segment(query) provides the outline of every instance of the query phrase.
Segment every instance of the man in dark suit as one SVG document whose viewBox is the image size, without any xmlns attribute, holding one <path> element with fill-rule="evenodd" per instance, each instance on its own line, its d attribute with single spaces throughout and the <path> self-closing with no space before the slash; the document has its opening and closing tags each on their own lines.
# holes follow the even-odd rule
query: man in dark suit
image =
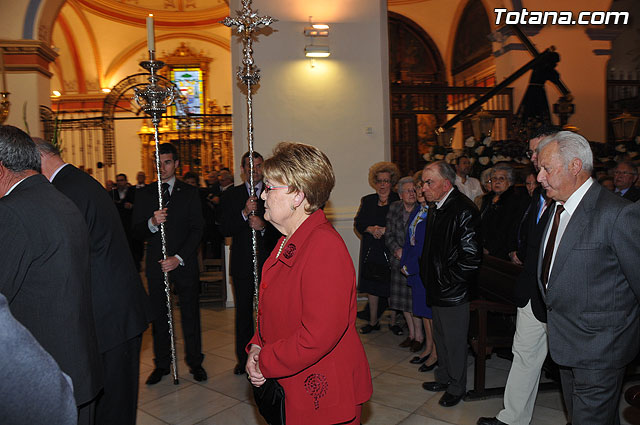
<svg viewBox="0 0 640 425">
<path fill-rule="evenodd" d="M 422 385 L 425 390 L 434 392 L 445 391 L 439 401 L 440 406 L 448 407 L 456 405 L 466 393 L 467 353 L 467 340 L 469 320 L 470 287 L 475 284 L 476 276 L 482 260 L 481 238 L 478 233 L 480 226 L 480 214 L 474 203 L 459 191 L 455 185 L 456 174 L 452 167 L 444 161 L 437 161 L 426 166 L 422 172 L 423 190 L 427 202 L 434 202 L 436 207 L 430 207 L 425 230 L 425 241 L 420 261 L 420 276 L 426 289 L 427 304 L 432 306 L 434 343 L 437 350 L 439 367 L 434 371 L 435 381 L 426 382 Z"/>
<path fill-rule="evenodd" d="M 6 248 L 0 258 L 0 292 L 6 296 L 12 313 L 33 335 L 72 379 L 76 404 L 79 409 L 80 423 L 91 423 L 94 400 L 102 387 L 102 367 L 96 338 L 91 299 L 91 281 L 89 257 L 89 236 L 83 216 L 73 202 L 57 190 L 40 173 L 40 156 L 33 141 L 27 134 L 12 126 L 0 126 L 0 219 L 0 239 Z"/>
<path fill-rule="evenodd" d="M 140 346 L 143 332 L 147 327 L 146 310 L 148 299 L 128 249 L 126 238 L 117 211 L 108 195 L 97 181 L 70 164 L 63 161 L 57 148 L 42 139 L 34 138 L 41 157 L 42 172 L 56 188 L 72 200 L 83 214 L 89 230 L 93 308 L 99 349 L 102 356 L 104 375 L 104 391 L 96 404 L 96 424 L 135 424 L 137 408 Z"/>
<path fill-rule="evenodd" d="M 255 190 L 255 196 L 250 196 L 250 168 L 248 151 L 242 156 L 241 167 L 246 182 L 223 191 L 218 214 L 220 232 L 226 237 L 232 237 L 230 264 L 230 273 L 233 283 L 235 306 L 235 336 L 237 363 L 234 369 L 235 374 L 244 374 L 247 358 L 246 347 L 253 335 L 253 297 L 254 293 L 253 256 L 251 229 L 256 229 L 258 264 L 259 270 L 275 245 L 280 234 L 272 225 L 263 219 L 264 211 L 264 201 L 259 197 L 263 187 L 262 176 L 262 167 L 263 157 L 258 153 L 254 151 L 253 159 L 254 165 L 253 179 Z"/>
<path fill-rule="evenodd" d="M 615 193 L 632 202 L 637 202 L 640 198 L 640 189 L 634 186 L 638 178 L 638 169 L 634 164 L 628 161 L 624 161 L 622 162 L 618 163 L 613 172 L 614 178 Z"/>
<path fill-rule="evenodd" d="M 155 368 L 146 381 L 148 385 L 157 384 L 169 371 L 171 360 L 170 340 L 163 272 L 169 272 L 169 279 L 179 299 L 187 365 L 196 382 L 207 380 L 207 374 L 202 366 L 201 337 L 199 299 L 199 268 L 197 254 L 203 230 L 203 220 L 199 193 L 197 188 L 176 179 L 175 172 L 179 164 L 177 149 L 170 143 L 160 144 L 159 154 L 164 207 L 159 209 L 157 181 L 137 191 L 133 214 L 133 229 L 136 237 L 147 240 L 146 267 L 150 299 L 153 311 L 153 320 L 152 324 Z M 167 259 L 163 260 L 160 223 L 165 223 L 165 229 L 167 248 Z"/>
<path fill-rule="evenodd" d="M 640 273 L 637 264 L 640 253 L 640 240 L 634 230 L 640 229 L 640 207 L 604 189 L 591 178 L 593 159 L 589 144 L 581 135 L 563 130 L 551 138 L 543 140 L 538 147 L 538 159 L 540 167 L 538 178 L 548 196 L 556 202 L 540 246 L 538 268 L 538 282 L 547 307 L 549 347 L 552 358 L 559 364 L 564 398 L 573 425 L 592 424 L 619 424 L 618 404 L 625 369 L 638 353 L 640 325 Z"/>
<path fill-rule="evenodd" d="M 504 407 L 496 417 L 480 417 L 476 425 L 528 425 L 531 421 L 539 384 L 542 367 L 548 353 L 546 318 L 546 307 L 539 292 L 536 273 L 540 241 L 549 216 L 549 200 L 545 197 L 542 188 L 538 187 L 534 191 L 519 232 L 521 238 L 527 246 L 508 254 L 514 264 L 524 264 L 523 270 L 517 278 L 514 291 L 517 307 L 516 329 L 512 346 L 513 360 L 505 388 L 504 397 Z M 543 127 L 537 131 L 529 141 L 529 149 L 527 153 L 536 171 L 539 171 L 538 159 L 536 150 L 540 142 L 546 137 L 555 135 L 562 128 L 558 127 Z"/>
<path fill-rule="evenodd" d="M 134 237 L 132 226 L 132 215 L 137 189 L 129 184 L 126 174 L 121 173 L 116 176 L 116 187 L 110 193 L 111 198 L 115 204 L 120 217 L 131 253 L 133 255 L 134 263 L 138 272 L 140 271 L 140 266 L 144 251 L 144 242 Z"/>
</svg>

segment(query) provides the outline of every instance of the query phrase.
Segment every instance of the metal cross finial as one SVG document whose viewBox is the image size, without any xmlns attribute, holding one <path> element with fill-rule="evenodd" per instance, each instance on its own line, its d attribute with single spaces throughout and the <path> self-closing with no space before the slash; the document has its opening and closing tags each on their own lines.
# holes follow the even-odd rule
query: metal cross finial
<svg viewBox="0 0 640 425">
<path fill-rule="evenodd" d="M 238 17 L 236 18 L 227 17 L 221 22 L 228 27 L 237 27 L 236 32 L 242 36 L 243 46 L 243 67 L 239 67 L 237 74 L 238 78 L 245 84 L 256 84 L 260 78 L 260 70 L 254 65 L 252 44 L 254 32 L 262 25 L 267 26 L 277 21 L 277 20 L 269 16 L 258 16 L 258 12 L 252 11 L 251 6 L 252 0 L 242 0 L 243 7 L 242 11 L 237 11 Z"/>
<path fill-rule="evenodd" d="M 254 167 L 254 139 L 252 99 L 253 95 L 252 86 L 258 82 L 260 78 L 260 70 L 254 65 L 252 44 L 254 33 L 261 25 L 268 26 L 278 20 L 268 16 L 260 17 L 257 12 L 251 11 L 251 4 L 252 0 L 242 0 L 243 7 L 242 11 L 237 11 L 238 17 L 236 18 L 227 17 L 221 22 L 228 27 L 237 26 L 236 33 L 242 37 L 243 46 L 243 66 L 238 69 L 237 75 L 238 79 L 246 85 L 247 89 L 246 97 L 247 111 L 247 137 L 249 152 L 249 174 L 250 196 L 255 196 Z M 257 248 L 257 234 L 255 228 L 251 228 L 253 261 L 254 287 L 254 308 L 256 311 L 256 321 L 258 317 L 258 300 L 259 290 L 258 286 L 259 282 L 258 275 L 259 274 Z"/>
</svg>

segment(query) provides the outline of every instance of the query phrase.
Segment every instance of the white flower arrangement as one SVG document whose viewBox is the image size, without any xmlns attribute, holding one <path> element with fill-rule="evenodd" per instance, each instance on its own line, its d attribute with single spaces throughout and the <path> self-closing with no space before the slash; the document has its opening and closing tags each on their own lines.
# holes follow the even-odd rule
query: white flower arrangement
<svg viewBox="0 0 640 425">
<path fill-rule="evenodd" d="M 490 146 L 491 144 L 491 136 L 487 136 L 483 141 L 483 144 L 486 146 Z"/>
<path fill-rule="evenodd" d="M 465 140 L 465 146 L 471 148 L 475 146 L 476 142 L 474 137 L 472 135 Z"/>
<path fill-rule="evenodd" d="M 481 155 L 485 149 L 485 147 L 486 146 L 483 145 L 479 146 L 479 147 L 475 149 L 475 151 L 477 155 Z"/>
</svg>

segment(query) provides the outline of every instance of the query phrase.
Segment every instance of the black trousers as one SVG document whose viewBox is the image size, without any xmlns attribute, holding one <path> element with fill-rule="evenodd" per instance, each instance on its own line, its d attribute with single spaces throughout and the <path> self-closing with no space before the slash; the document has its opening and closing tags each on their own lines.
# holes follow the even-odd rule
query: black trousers
<svg viewBox="0 0 640 425">
<path fill-rule="evenodd" d="M 192 278 L 174 276 L 170 273 L 170 281 L 172 282 L 180 304 L 181 322 L 185 347 L 185 360 L 190 369 L 201 365 L 204 357 L 201 351 L 201 333 L 199 299 L 199 283 L 197 276 Z M 149 296 L 155 313 L 155 318 L 152 322 L 152 328 L 154 355 L 155 368 L 169 369 L 171 362 L 171 350 L 165 291 L 163 277 L 151 276 L 147 275 L 149 282 Z M 174 320 L 174 334 L 176 324 Z"/>
<path fill-rule="evenodd" d="M 245 350 L 247 345 L 253 336 L 254 332 L 253 298 L 254 294 L 254 281 L 253 277 L 245 278 L 240 278 L 233 275 L 233 283 L 235 306 L 235 335 L 236 355 L 239 365 L 244 369 L 248 356 Z"/>
<path fill-rule="evenodd" d="M 466 393 L 467 367 L 467 340 L 470 314 L 468 302 L 457 306 L 449 307 L 433 306 L 433 336 L 438 356 L 438 366 L 434 373 L 437 382 L 449 385 L 447 392 L 458 397 Z"/>
<path fill-rule="evenodd" d="M 135 425 L 137 412 L 139 372 L 139 364 L 142 335 L 138 335 L 102 354 L 104 377 L 104 390 L 97 400 L 95 425 L 110 425 L 114 424 L 125 425 Z"/>
</svg>

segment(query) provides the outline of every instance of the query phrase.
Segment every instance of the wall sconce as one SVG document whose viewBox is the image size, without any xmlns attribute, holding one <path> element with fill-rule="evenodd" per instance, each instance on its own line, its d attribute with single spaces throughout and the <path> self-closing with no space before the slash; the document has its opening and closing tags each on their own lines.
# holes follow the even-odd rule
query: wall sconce
<svg viewBox="0 0 640 425">
<path fill-rule="evenodd" d="M 310 38 L 310 44 L 305 46 L 305 56 L 311 58 L 322 58 L 330 56 L 330 50 L 328 45 L 315 45 L 314 40 L 318 37 L 329 37 L 329 25 L 325 24 L 313 24 L 311 15 L 309 18 L 309 26 L 304 28 L 304 36 Z"/>
<path fill-rule="evenodd" d="M 305 55 L 306 57 L 315 58 L 322 58 L 330 56 L 330 51 L 328 46 L 309 45 L 305 47 Z"/>
</svg>

